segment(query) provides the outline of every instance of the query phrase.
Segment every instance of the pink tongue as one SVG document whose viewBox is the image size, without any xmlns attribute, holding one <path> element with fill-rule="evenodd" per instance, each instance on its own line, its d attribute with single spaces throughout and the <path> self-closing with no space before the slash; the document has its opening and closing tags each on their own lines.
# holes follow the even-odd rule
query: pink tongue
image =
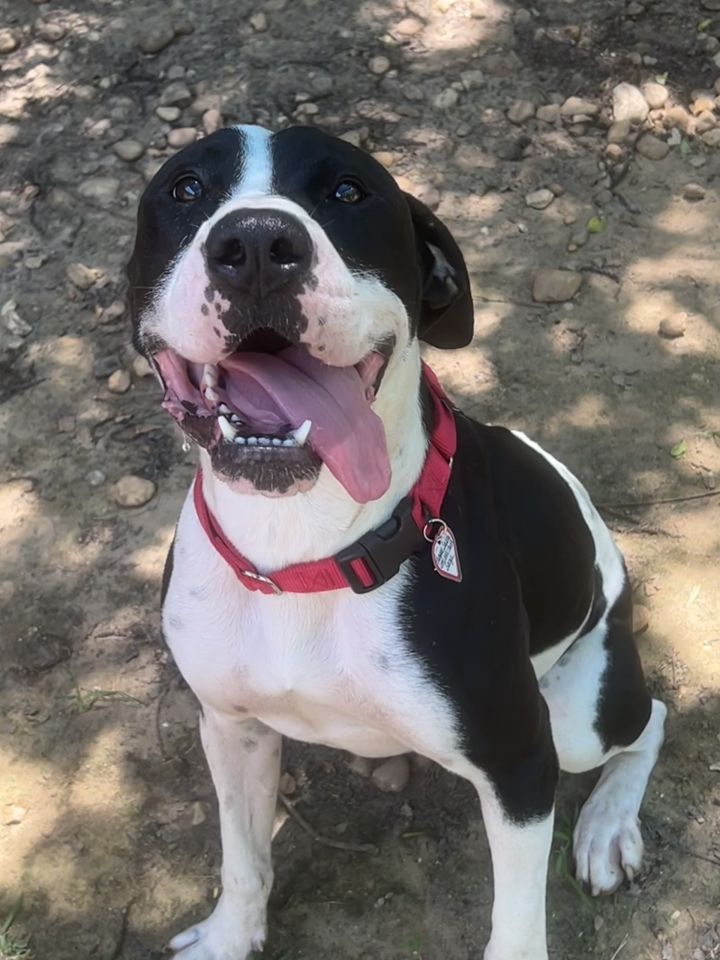
<svg viewBox="0 0 720 960">
<path fill-rule="evenodd" d="M 357 371 L 352 367 L 345 368 L 329 366 L 313 358 L 302 348 L 290 347 L 276 354 L 235 353 L 220 364 L 225 374 L 225 390 L 229 403 L 256 428 L 265 428 L 271 433 L 288 426 L 296 428 L 309 418 L 312 422 L 308 443 L 357 503 L 364 503 L 379 498 L 390 486 L 390 468 L 383 423 L 372 411 L 365 395 L 365 387 Z"/>
</svg>

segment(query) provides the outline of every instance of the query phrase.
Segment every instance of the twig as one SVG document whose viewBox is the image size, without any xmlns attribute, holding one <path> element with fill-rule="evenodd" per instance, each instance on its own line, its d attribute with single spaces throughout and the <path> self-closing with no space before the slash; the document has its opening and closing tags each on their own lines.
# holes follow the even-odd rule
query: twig
<svg viewBox="0 0 720 960">
<path fill-rule="evenodd" d="M 716 858 L 703 855 L 692 850 L 678 845 L 677 848 L 686 854 L 696 859 L 698 859 L 711 864 L 720 868 L 720 860 Z"/>
<path fill-rule="evenodd" d="M 599 503 L 595 505 L 600 509 L 604 509 L 621 508 L 625 509 L 632 508 L 693 501 L 720 496 L 720 490 L 699 494 L 657 499 L 644 501 L 639 501 L 620 503 Z"/>
<path fill-rule="evenodd" d="M 482 296 L 477 296 L 474 298 L 483 303 L 500 303 L 517 305 L 540 310 L 544 308 L 545 305 L 529 301 L 507 298 L 494 298 Z"/>
<path fill-rule="evenodd" d="M 610 959 L 611 960 L 615 960 L 626 945 L 628 941 L 628 934 L 624 938 Z"/>
<path fill-rule="evenodd" d="M 378 849 L 372 844 L 355 844 L 327 838 L 317 833 L 317 832 L 297 810 L 294 803 L 288 799 L 285 795 L 279 794 L 280 801 L 288 812 L 308 834 L 315 842 L 329 847 L 351 852 L 378 854 Z"/>
</svg>

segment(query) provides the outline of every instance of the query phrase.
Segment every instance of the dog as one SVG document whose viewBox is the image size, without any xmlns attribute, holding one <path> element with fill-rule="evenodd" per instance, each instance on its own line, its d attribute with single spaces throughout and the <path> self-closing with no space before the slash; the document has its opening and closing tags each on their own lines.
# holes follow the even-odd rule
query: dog
<svg viewBox="0 0 720 960">
<path fill-rule="evenodd" d="M 558 771 L 603 770 L 573 832 L 577 876 L 594 894 L 611 892 L 640 869 L 643 847 L 637 814 L 662 742 L 666 709 L 647 690 L 633 637 L 631 588 L 622 556 L 580 482 L 564 466 L 521 433 L 477 423 L 452 407 L 420 355 L 421 341 L 445 349 L 462 348 L 473 338 L 473 308 L 467 270 L 459 249 L 445 225 L 364 151 L 311 127 L 291 127 L 275 133 L 250 125 L 221 130 L 187 147 L 166 162 L 142 194 L 128 276 L 134 344 L 152 363 L 164 391 L 163 406 L 199 449 L 199 470 L 182 509 L 163 577 L 163 631 L 176 663 L 201 704 L 201 738 L 218 798 L 223 856 L 221 896 L 210 916 L 170 940 L 180 960 L 244 960 L 263 944 L 272 879 L 271 842 L 283 735 L 376 758 L 416 751 L 471 782 L 478 793 L 492 856 L 494 883 L 492 929 L 484 960 L 546 960 L 546 878 Z"/>
</svg>

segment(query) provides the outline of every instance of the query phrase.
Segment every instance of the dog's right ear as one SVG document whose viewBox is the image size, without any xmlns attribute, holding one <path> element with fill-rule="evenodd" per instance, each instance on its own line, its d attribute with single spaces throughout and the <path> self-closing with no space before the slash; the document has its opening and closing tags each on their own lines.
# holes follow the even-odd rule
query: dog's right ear
<svg viewBox="0 0 720 960">
<path fill-rule="evenodd" d="M 416 236 L 423 281 L 421 310 L 417 337 L 433 346 L 445 349 L 453 349 L 463 347 L 469 344 L 473 336 L 474 314 L 469 278 L 462 253 L 446 226 L 420 201 L 406 193 L 405 197 L 409 207 Z"/>
</svg>

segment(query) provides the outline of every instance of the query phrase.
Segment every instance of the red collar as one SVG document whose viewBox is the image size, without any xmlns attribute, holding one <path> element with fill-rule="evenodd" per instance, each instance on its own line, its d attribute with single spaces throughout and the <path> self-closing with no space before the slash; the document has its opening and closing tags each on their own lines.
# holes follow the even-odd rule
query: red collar
<svg viewBox="0 0 720 960">
<path fill-rule="evenodd" d="M 193 496 L 198 518 L 210 541 L 246 588 L 267 594 L 320 592 L 350 587 L 357 593 L 367 593 L 392 578 L 406 559 L 434 539 L 426 534 L 431 528 L 431 521 L 438 521 L 450 478 L 456 446 L 456 429 L 453 411 L 433 371 L 423 363 L 423 375 L 433 400 L 435 419 L 424 466 L 419 478 L 407 497 L 402 500 L 388 520 L 333 557 L 293 565 L 266 575 L 260 574 L 251 562 L 239 553 L 227 539 L 207 506 L 202 487 L 202 471 L 198 469 L 194 482 Z"/>
</svg>

